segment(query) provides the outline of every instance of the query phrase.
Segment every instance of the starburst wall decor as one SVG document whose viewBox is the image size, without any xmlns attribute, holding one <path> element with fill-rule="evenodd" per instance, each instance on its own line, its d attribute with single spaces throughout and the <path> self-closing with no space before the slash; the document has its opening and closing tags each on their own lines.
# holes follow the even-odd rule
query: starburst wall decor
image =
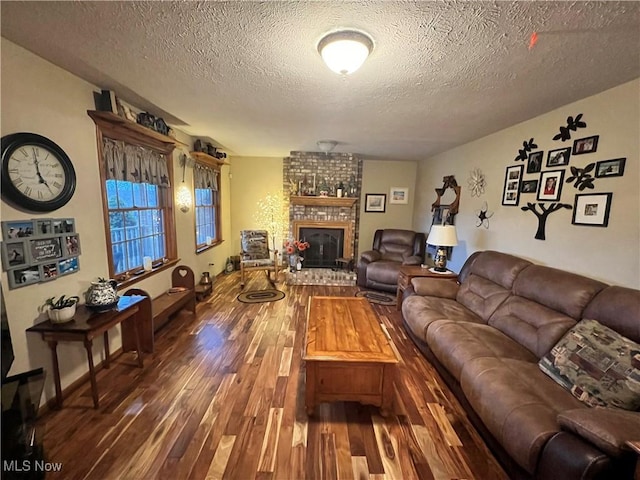
<svg viewBox="0 0 640 480">
<path fill-rule="evenodd" d="M 485 174 L 478 168 L 471 170 L 468 182 L 469 188 L 471 192 L 472 197 L 475 196 L 479 197 L 484 194 L 486 185 Z"/>
</svg>

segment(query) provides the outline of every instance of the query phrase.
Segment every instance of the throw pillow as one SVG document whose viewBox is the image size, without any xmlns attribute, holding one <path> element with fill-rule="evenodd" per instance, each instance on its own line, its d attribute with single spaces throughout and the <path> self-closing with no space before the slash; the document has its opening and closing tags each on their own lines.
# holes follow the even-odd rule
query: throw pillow
<svg viewBox="0 0 640 480">
<path fill-rule="evenodd" d="M 640 407 L 640 345 L 624 337 L 615 331 L 594 320 L 582 320 L 567 332 L 545 357 L 539 361 L 539 368 L 559 384 L 568 390 L 578 399 L 591 406 L 606 406 L 638 411 Z"/>
</svg>

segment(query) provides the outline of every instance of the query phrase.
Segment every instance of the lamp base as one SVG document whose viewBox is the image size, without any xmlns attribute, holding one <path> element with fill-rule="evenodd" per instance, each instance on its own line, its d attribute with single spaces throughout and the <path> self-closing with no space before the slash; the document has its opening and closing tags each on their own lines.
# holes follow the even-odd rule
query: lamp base
<svg viewBox="0 0 640 480">
<path fill-rule="evenodd" d="M 437 250 L 436 255 L 434 259 L 434 270 L 438 272 L 446 272 L 447 270 L 446 266 L 447 260 L 447 254 L 445 249 L 440 246 Z"/>
<path fill-rule="evenodd" d="M 445 273 L 448 272 L 448 269 L 443 267 L 434 267 L 433 270 L 437 272 Z"/>
</svg>

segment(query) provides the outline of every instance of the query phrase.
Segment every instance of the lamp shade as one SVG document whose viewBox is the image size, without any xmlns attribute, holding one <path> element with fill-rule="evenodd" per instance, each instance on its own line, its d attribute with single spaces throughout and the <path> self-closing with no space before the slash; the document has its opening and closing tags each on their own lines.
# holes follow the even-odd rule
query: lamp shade
<svg viewBox="0 0 640 480">
<path fill-rule="evenodd" d="M 318 45 L 318 50 L 326 65 L 333 71 L 339 74 L 346 75 L 351 74 L 361 67 L 373 48 L 373 42 L 368 36 L 360 32 L 351 30 L 344 30 L 331 33 L 322 38 Z"/>
<path fill-rule="evenodd" d="M 456 246 L 458 243 L 456 231 L 455 226 L 451 225 L 433 225 L 430 231 L 427 240 L 427 244 L 435 246 Z"/>
</svg>

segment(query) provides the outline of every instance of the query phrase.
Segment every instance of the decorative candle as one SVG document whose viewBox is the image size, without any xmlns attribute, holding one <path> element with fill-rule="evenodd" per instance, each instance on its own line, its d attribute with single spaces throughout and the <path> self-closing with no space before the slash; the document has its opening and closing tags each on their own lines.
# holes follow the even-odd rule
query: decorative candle
<svg viewBox="0 0 640 480">
<path fill-rule="evenodd" d="M 152 269 L 152 261 L 151 257 L 147 256 L 146 256 L 144 257 L 143 258 L 143 267 L 145 271 L 151 271 Z"/>
</svg>

